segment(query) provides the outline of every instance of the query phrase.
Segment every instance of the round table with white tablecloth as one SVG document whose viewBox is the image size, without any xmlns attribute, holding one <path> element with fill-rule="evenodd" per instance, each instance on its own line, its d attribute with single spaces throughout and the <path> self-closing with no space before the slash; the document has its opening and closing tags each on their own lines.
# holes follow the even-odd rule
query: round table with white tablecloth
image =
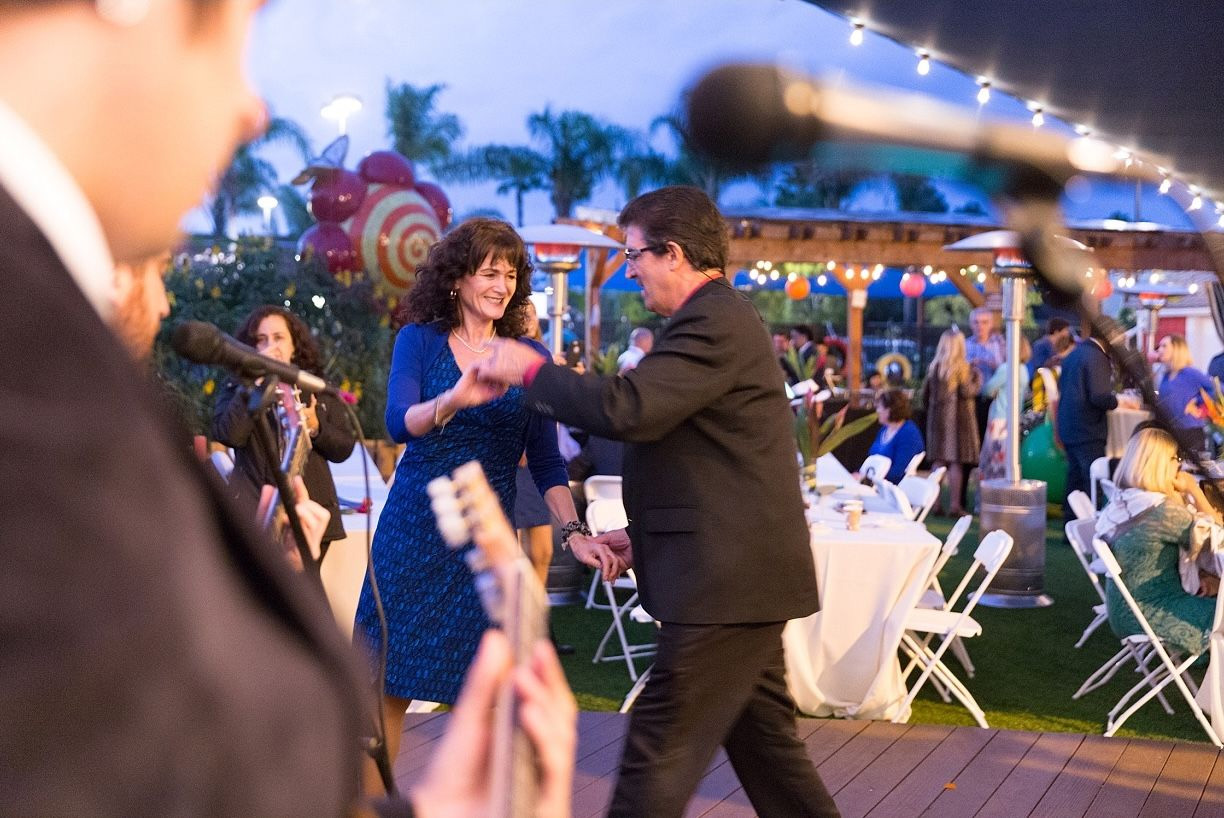
<svg viewBox="0 0 1224 818">
<path fill-rule="evenodd" d="M 906 692 L 897 653 L 906 617 L 920 598 L 942 543 L 920 524 L 893 514 L 864 513 L 860 530 L 848 532 L 843 516 L 826 502 L 809 510 L 811 543 L 819 585 L 821 610 L 811 616 L 789 622 L 784 632 L 788 685 L 798 707 L 806 714 L 870 719 L 908 719 L 909 713 L 899 711 Z"/>
</svg>

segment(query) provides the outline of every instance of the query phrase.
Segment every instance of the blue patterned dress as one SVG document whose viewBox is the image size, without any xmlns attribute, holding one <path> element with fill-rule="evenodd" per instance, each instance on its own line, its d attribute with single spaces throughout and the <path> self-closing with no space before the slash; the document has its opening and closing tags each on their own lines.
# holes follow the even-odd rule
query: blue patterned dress
<svg viewBox="0 0 1224 818">
<path fill-rule="evenodd" d="M 386 695 L 453 704 L 488 622 L 462 554 L 472 546 L 456 551 L 447 548 L 437 529 L 426 491 L 427 482 L 471 460 L 479 460 L 507 515 L 515 506 L 516 466 L 524 450 L 528 421 L 521 387 L 515 387 L 493 402 L 458 412 L 443 429 L 435 429 L 418 438 L 409 438 L 373 539 L 372 559 L 388 626 Z M 448 344 L 426 368 L 420 386 L 420 401 L 428 401 L 453 386 L 462 375 Z M 380 638 L 379 625 L 367 576 L 359 599 L 354 634 L 376 658 Z"/>
</svg>

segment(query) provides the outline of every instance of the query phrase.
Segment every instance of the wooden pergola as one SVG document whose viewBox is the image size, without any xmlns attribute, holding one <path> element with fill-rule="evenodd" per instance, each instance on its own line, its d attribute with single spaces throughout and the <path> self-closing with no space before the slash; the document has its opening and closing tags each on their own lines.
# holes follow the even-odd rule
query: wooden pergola
<svg viewBox="0 0 1224 818">
<path fill-rule="evenodd" d="M 862 328 L 867 289 L 873 280 L 845 276 L 845 264 L 926 267 L 948 271 L 948 279 L 973 306 L 998 305 L 999 279 L 990 272 L 993 261 L 991 252 L 944 251 L 945 246 L 975 234 L 1001 227 L 991 219 L 961 214 L 875 214 L 784 208 L 725 209 L 730 241 L 728 276 L 743 268 L 752 268 L 757 261 L 815 263 L 837 260 L 836 280 L 847 292 L 847 380 L 852 389 L 861 385 Z M 1066 234 L 1093 249 L 1097 266 L 1113 271 L 1214 269 L 1200 234 L 1194 231 L 1101 221 L 1069 225 Z M 621 265 L 619 254 L 589 249 L 587 261 L 587 349 L 599 346 L 599 290 Z M 980 291 L 970 277 L 957 274 L 960 269 L 976 264 L 986 275 Z M 616 227 L 582 223 L 622 241 L 624 237 Z"/>
</svg>

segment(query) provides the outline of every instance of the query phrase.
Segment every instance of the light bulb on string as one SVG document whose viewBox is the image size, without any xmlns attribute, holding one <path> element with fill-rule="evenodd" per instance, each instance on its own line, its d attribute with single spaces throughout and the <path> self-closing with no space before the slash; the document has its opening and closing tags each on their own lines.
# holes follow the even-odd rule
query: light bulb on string
<svg viewBox="0 0 1224 818">
<path fill-rule="evenodd" d="M 849 41 L 852 46 L 861 46 L 864 40 L 864 24 L 861 22 L 854 22 Z"/>
<path fill-rule="evenodd" d="M 1168 194 L 1171 188 L 1171 181 L 1170 177 L 1166 175 L 1162 180 L 1159 186 L 1158 190 L 1160 194 Z"/>
<path fill-rule="evenodd" d="M 1034 109 L 1031 122 L 1034 128 L 1038 128 L 1043 127 L 1045 120 L 1043 109 L 1039 106 Z"/>
<path fill-rule="evenodd" d="M 1187 209 L 1189 211 L 1196 211 L 1202 208 L 1202 195 L 1196 193 Z"/>
<path fill-rule="evenodd" d="M 977 101 L 980 105 L 984 105 L 990 100 L 991 82 L 987 80 L 979 80 L 979 89 L 976 96 Z"/>
<path fill-rule="evenodd" d="M 1080 136 L 1086 137 L 1092 135 L 1092 129 L 1086 125 L 1076 124 L 1074 128 L 1075 133 Z"/>
<path fill-rule="evenodd" d="M 931 66 L 929 54 L 924 51 L 919 51 L 918 54 L 919 59 L 916 68 L 917 73 L 922 76 L 929 75 Z"/>
</svg>

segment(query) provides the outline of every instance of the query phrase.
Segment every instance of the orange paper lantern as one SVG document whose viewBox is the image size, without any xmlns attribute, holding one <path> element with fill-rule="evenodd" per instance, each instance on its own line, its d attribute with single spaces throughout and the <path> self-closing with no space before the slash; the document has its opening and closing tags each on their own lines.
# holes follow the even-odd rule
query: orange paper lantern
<svg viewBox="0 0 1224 818">
<path fill-rule="evenodd" d="M 788 297 L 793 300 L 801 300 L 807 297 L 811 291 L 811 285 L 808 278 L 801 276 L 787 281 L 785 287 L 785 291 Z"/>
</svg>

